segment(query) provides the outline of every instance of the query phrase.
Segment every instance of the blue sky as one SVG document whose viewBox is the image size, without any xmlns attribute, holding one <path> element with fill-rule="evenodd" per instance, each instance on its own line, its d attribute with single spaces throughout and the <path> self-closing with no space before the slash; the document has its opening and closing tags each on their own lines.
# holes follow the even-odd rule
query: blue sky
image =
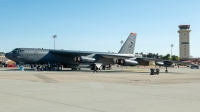
<svg viewBox="0 0 200 112">
<path fill-rule="evenodd" d="M 195 57 L 200 57 L 199 46 L 200 38 L 200 0 L 190 0 L 192 1 L 185 0 L 0 0 L 0 51 L 8 52 L 17 47 L 32 48 L 44 48 L 53 49 L 53 35 L 57 35 L 56 44 L 56 49 L 93 51 L 109 52 L 107 51 L 118 52 L 121 46 L 120 41 L 126 39 L 131 32 L 136 32 L 137 36 L 135 52 L 149 53 L 150 52 L 162 54 L 164 55 L 171 52 L 170 44 L 174 44 L 173 50 L 173 54 L 179 55 L 179 35 L 177 31 L 179 30 L 178 25 L 185 24 L 190 24 L 191 26 L 190 41 L 191 55 Z"/>
</svg>

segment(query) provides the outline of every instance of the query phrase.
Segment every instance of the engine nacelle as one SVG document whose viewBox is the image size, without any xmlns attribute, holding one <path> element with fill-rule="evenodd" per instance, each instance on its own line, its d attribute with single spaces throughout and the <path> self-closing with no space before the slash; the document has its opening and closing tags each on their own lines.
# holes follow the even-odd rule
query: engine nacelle
<svg viewBox="0 0 200 112">
<path fill-rule="evenodd" d="M 155 62 L 156 65 L 160 66 L 164 66 L 164 63 L 162 62 Z"/>
<path fill-rule="evenodd" d="M 173 63 L 174 62 L 168 61 L 163 61 L 164 64 L 168 66 L 171 66 Z"/>
<path fill-rule="evenodd" d="M 96 59 L 95 58 L 91 58 L 83 56 L 78 56 L 80 57 L 75 57 L 74 60 L 76 62 L 88 63 L 92 63 L 96 61 Z"/>
<path fill-rule="evenodd" d="M 162 62 L 155 62 L 156 65 L 160 66 L 164 66 L 168 67 L 172 66 L 173 62 L 169 61 L 164 61 Z"/>
<path fill-rule="evenodd" d="M 117 59 L 116 62 L 117 64 L 125 66 L 136 66 L 138 63 L 139 62 L 131 60 L 123 59 Z"/>
</svg>

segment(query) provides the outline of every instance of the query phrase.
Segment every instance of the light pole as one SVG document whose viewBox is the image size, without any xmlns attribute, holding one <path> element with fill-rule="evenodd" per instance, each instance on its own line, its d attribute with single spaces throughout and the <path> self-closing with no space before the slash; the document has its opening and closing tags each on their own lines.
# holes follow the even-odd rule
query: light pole
<svg viewBox="0 0 200 112">
<path fill-rule="evenodd" d="M 55 38 L 57 38 L 57 35 L 55 35 L 53 36 L 54 40 L 54 50 L 55 48 Z"/>
<path fill-rule="evenodd" d="M 120 42 L 121 43 L 121 47 L 122 47 L 123 41 L 122 39 Z"/>
<path fill-rule="evenodd" d="M 171 44 L 171 62 L 172 60 L 172 50 L 173 44 Z"/>
</svg>

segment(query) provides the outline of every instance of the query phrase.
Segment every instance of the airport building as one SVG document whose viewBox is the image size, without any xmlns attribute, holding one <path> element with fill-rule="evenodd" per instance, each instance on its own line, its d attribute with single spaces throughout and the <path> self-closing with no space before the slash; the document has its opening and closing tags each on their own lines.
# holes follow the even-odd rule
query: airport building
<svg viewBox="0 0 200 112">
<path fill-rule="evenodd" d="M 0 55 L 0 67 L 4 66 L 3 65 L 3 62 L 4 64 L 7 60 L 7 59 L 4 55 Z"/>
<path fill-rule="evenodd" d="M 190 58 L 190 35 L 189 35 L 191 30 L 190 29 L 190 25 L 179 25 L 179 31 L 178 29 L 179 37 L 179 55 L 180 59 L 185 59 Z"/>
<path fill-rule="evenodd" d="M 4 56 L 1 56 L 0 54 L 0 62 L 5 63 L 5 61 L 9 60 Z"/>
</svg>

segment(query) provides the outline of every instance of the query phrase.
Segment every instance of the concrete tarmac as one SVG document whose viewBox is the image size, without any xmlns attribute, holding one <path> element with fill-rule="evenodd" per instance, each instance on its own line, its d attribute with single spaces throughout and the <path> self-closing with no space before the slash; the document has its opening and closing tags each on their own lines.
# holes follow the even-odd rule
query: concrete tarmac
<svg viewBox="0 0 200 112">
<path fill-rule="evenodd" d="M 0 68 L 0 112 L 61 112 L 65 111 L 70 112 L 200 112 L 200 69 L 180 68 L 169 68 L 169 73 L 164 73 L 165 68 L 161 68 L 161 73 L 158 75 L 150 75 L 149 68 L 135 68 L 121 69 L 117 68 L 114 70 L 99 71 L 98 73 L 92 73 L 92 71 L 85 69 L 81 71 L 72 71 L 68 70 L 60 71 L 38 72 L 28 69 L 22 72 L 17 69 Z"/>
</svg>

